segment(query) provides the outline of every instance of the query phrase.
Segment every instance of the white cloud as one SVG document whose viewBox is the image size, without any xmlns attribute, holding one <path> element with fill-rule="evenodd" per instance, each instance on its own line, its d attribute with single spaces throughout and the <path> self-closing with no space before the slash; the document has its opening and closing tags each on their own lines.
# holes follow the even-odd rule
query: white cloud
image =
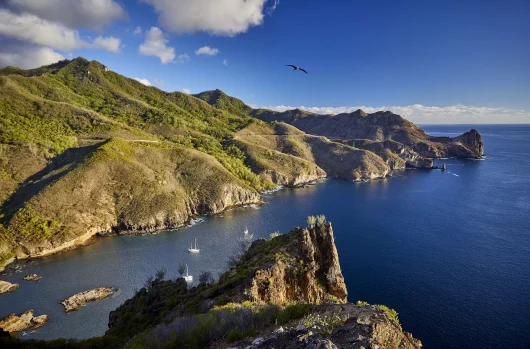
<svg viewBox="0 0 530 349">
<path fill-rule="evenodd" d="M 223 61 L 223 65 L 227 66 L 228 64 L 228 63 L 227 59 L 224 59 Z"/>
<path fill-rule="evenodd" d="M 383 106 L 379 107 L 361 106 L 329 107 L 309 107 L 301 106 L 297 107 L 289 106 L 273 106 L 264 108 L 279 111 L 283 111 L 297 108 L 319 114 L 331 114 L 350 113 L 360 108 L 369 114 L 381 110 L 389 110 L 417 124 L 455 124 L 498 123 L 530 123 L 530 111 L 506 108 L 480 107 L 461 105 L 457 105 L 444 107 L 430 106 L 426 106 L 419 104 L 404 106 Z"/>
<path fill-rule="evenodd" d="M 181 34 L 201 31 L 216 35 L 233 36 L 247 31 L 250 27 L 261 25 L 263 22 L 265 5 L 268 0 L 181 0 L 177 1 L 169 0 L 143 0 L 154 7 L 159 16 L 159 22 L 169 31 Z"/>
<path fill-rule="evenodd" d="M 203 46 L 195 51 L 195 54 L 198 55 L 203 55 L 214 56 L 220 53 L 219 49 L 215 48 L 212 48 L 208 46 Z"/>
<path fill-rule="evenodd" d="M 139 26 L 137 27 L 136 28 L 133 33 L 135 34 L 133 35 L 140 36 L 141 36 L 143 32 L 142 28 Z"/>
<path fill-rule="evenodd" d="M 24 69 L 28 69 L 40 67 L 40 66 L 52 64 L 64 59 L 65 57 L 49 48 L 35 47 L 20 45 L 10 45 L 8 53 L 2 50 L 8 47 L 0 47 L 0 68 L 7 66 L 15 66 Z"/>
<path fill-rule="evenodd" d="M 123 8 L 115 0 L 18 0 L 7 0 L 6 3 L 12 9 L 19 12 L 24 12 L 33 14 L 43 19 L 62 24 L 70 28 L 86 28 L 101 31 L 107 25 L 111 24 L 114 20 L 126 18 L 126 14 Z"/>
<path fill-rule="evenodd" d="M 120 43 L 119 39 L 112 37 L 98 37 L 91 43 L 80 38 L 78 31 L 68 28 L 60 24 L 48 21 L 27 13 L 17 14 L 5 9 L 0 9 L 0 34 L 9 37 L 19 40 L 60 50 L 69 51 L 80 48 L 96 48 L 108 50 L 112 52 L 119 52 Z"/>
<path fill-rule="evenodd" d="M 120 39 L 113 37 L 102 37 L 100 36 L 93 40 L 93 47 L 96 48 L 103 49 L 112 52 L 117 53 L 120 51 L 121 41 Z"/>
<path fill-rule="evenodd" d="M 186 94 L 191 94 L 191 90 L 186 88 L 182 88 L 184 89 L 181 89 L 181 93 L 182 92 Z"/>
<path fill-rule="evenodd" d="M 182 54 L 178 55 L 178 56 L 176 60 L 176 63 L 185 63 L 185 62 L 190 60 L 190 58 L 188 54 Z"/>
<path fill-rule="evenodd" d="M 133 79 L 147 86 L 152 86 L 151 82 L 147 79 L 145 79 L 134 77 Z"/>
<path fill-rule="evenodd" d="M 158 79 L 154 79 L 153 85 L 158 87 L 161 88 L 163 87 L 165 83 L 164 82 L 163 80 Z"/>
<path fill-rule="evenodd" d="M 146 37 L 145 42 L 141 44 L 139 48 L 139 52 L 143 55 L 154 56 L 159 58 L 163 64 L 166 64 L 173 61 L 175 57 L 175 48 L 167 46 L 168 41 L 160 29 L 156 27 L 152 27 L 149 31 L 146 32 Z"/>
</svg>

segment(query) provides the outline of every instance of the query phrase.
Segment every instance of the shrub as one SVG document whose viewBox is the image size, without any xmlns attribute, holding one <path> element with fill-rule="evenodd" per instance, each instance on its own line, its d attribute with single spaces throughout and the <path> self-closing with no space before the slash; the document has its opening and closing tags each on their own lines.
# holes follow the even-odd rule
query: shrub
<svg viewBox="0 0 530 349">
<path fill-rule="evenodd" d="M 211 272 L 207 271 L 203 272 L 199 275 L 199 284 L 204 285 L 210 285 L 214 283 L 214 279 Z"/>
<path fill-rule="evenodd" d="M 155 280 L 160 281 L 164 280 L 166 274 L 166 270 L 165 268 L 161 268 L 159 269 L 158 269 L 155 275 Z"/>
<path fill-rule="evenodd" d="M 341 316 L 340 313 L 331 313 L 327 314 L 310 314 L 304 317 L 299 323 L 306 328 L 314 328 L 318 330 L 323 336 L 329 337 L 332 333 L 335 328 L 344 324 L 348 317 L 347 315 Z"/>
<path fill-rule="evenodd" d="M 314 227 L 316 220 L 315 216 L 308 216 L 307 221 L 308 227 L 310 228 Z"/>
<path fill-rule="evenodd" d="M 179 264 L 178 269 L 178 273 L 180 274 L 181 278 L 186 270 L 186 266 L 183 264 Z"/>
</svg>

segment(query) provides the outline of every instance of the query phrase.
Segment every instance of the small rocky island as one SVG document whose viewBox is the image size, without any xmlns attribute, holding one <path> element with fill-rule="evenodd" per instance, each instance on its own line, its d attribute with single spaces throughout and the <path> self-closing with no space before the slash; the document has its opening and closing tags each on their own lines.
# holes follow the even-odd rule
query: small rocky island
<svg viewBox="0 0 530 349">
<path fill-rule="evenodd" d="M 0 329 L 1 329 L 7 332 L 17 332 L 35 329 L 44 325 L 48 320 L 48 315 L 33 316 L 34 310 L 31 309 L 18 316 L 15 314 L 11 314 L 1 321 L 0 322 Z"/>
<path fill-rule="evenodd" d="M 87 303 L 96 301 L 107 297 L 113 294 L 113 289 L 109 287 L 103 287 L 101 288 L 97 288 L 87 291 L 81 292 L 65 299 L 61 303 L 65 308 L 65 312 L 75 311 L 79 309 L 83 305 Z"/>
<path fill-rule="evenodd" d="M 30 274 L 26 276 L 25 275 L 24 280 L 28 281 L 32 281 L 36 282 L 40 281 L 41 278 L 36 274 Z"/>
<path fill-rule="evenodd" d="M 0 280 L 0 294 L 5 293 L 12 292 L 19 288 L 19 284 L 15 284 L 5 281 Z"/>
</svg>

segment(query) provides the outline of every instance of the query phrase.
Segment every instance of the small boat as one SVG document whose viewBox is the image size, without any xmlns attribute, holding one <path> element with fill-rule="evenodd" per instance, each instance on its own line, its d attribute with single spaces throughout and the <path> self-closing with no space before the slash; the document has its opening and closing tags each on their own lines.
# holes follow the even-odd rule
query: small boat
<svg viewBox="0 0 530 349">
<path fill-rule="evenodd" d="M 244 234 L 247 235 L 249 234 L 249 231 L 247 226 L 244 231 Z"/>
<path fill-rule="evenodd" d="M 442 166 L 441 170 L 443 171 L 447 170 L 447 167 L 445 163 L 443 163 Z"/>
<path fill-rule="evenodd" d="M 188 252 L 193 253 L 200 253 L 200 250 L 197 245 L 197 241 L 195 238 L 195 243 L 193 246 L 193 241 L 190 245 L 190 249 L 189 247 Z"/>
<path fill-rule="evenodd" d="M 193 282 L 193 277 L 191 274 L 190 276 L 188 270 L 188 266 L 186 263 L 186 274 L 182 277 L 184 278 L 186 282 L 191 283 Z"/>
</svg>

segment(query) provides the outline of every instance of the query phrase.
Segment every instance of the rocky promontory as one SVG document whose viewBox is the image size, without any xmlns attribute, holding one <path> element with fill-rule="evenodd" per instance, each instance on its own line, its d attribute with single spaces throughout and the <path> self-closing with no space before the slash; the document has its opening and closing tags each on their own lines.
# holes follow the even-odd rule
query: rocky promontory
<svg viewBox="0 0 530 349">
<path fill-rule="evenodd" d="M 255 349 L 276 348 L 356 348 L 418 349 L 422 347 L 421 342 L 404 331 L 397 317 L 397 312 L 382 305 L 371 305 L 361 302 L 355 304 L 347 303 L 347 291 L 342 274 L 331 224 L 326 222 L 322 216 L 308 228 L 297 228 L 286 234 L 255 241 L 241 257 L 232 260 L 230 269 L 215 282 L 209 277 L 202 277 L 199 286 L 188 288 L 184 279 L 170 280 L 156 279 L 109 315 L 108 337 L 128 338 L 128 346 L 168 348 L 178 347 Z"/>
<path fill-rule="evenodd" d="M 34 311 L 33 310 L 29 310 L 18 316 L 15 314 L 10 314 L 0 322 L 0 329 L 9 332 L 17 332 L 35 329 L 44 325 L 48 320 L 48 315 L 35 316 L 33 315 Z"/>
<path fill-rule="evenodd" d="M 103 287 L 101 288 L 97 288 L 87 291 L 81 292 L 65 299 L 61 303 L 65 308 L 65 312 L 68 312 L 77 310 L 83 305 L 87 303 L 96 301 L 107 297 L 113 294 L 113 289 L 109 287 Z"/>
</svg>

